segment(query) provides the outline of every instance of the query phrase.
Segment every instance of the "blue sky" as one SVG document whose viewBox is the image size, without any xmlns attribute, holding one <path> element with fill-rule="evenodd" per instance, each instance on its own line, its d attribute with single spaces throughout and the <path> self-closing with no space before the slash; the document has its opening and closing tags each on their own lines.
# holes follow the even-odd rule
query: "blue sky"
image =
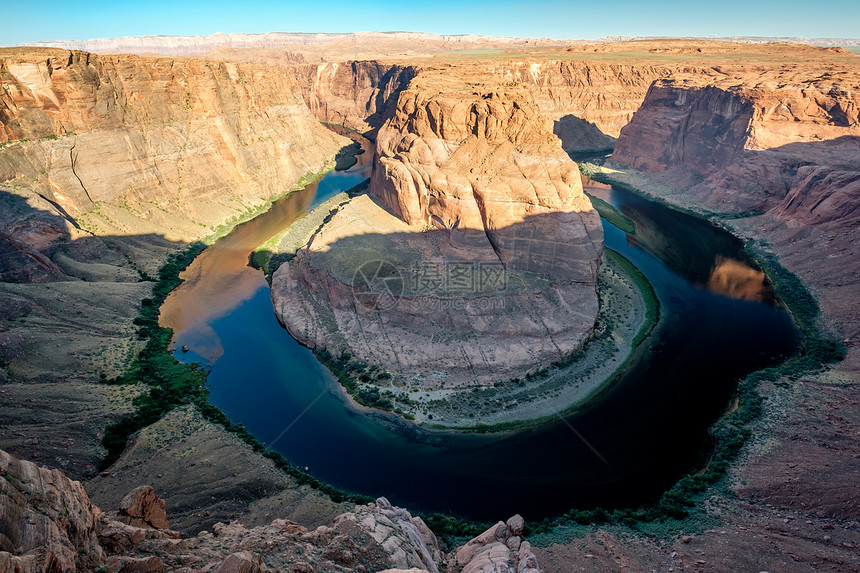
<svg viewBox="0 0 860 573">
<path fill-rule="evenodd" d="M 450 34 L 473 33 L 477 34 L 566 39 L 595 39 L 610 35 L 726 36 L 731 35 L 860 37 L 860 0 L 831 0 L 826 3 L 794 0 L 728 0 L 707 2 L 668 0 L 645 2 L 629 0 L 580 1 L 548 0 L 521 1 L 505 0 L 387 0 L 374 2 L 321 0 L 290 1 L 256 0 L 163 1 L 99 0 L 76 2 L 45 0 L 0 0 L 0 12 L 3 20 L 0 45 L 15 45 L 29 41 L 148 35 L 205 35 L 217 32 L 331 32 L 404 30 Z"/>
</svg>

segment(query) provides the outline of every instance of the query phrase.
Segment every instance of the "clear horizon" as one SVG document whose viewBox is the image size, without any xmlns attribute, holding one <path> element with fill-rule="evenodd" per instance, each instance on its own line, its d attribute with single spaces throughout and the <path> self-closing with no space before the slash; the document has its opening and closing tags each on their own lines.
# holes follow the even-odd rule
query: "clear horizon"
<svg viewBox="0 0 860 573">
<path fill-rule="evenodd" d="M 609 36 L 716 37 L 741 36 L 825 38 L 857 38 L 860 27 L 860 2 L 837 0 L 829 3 L 827 10 L 810 11 L 807 1 L 727 0 L 721 4 L 693 5 L 689 1 L 661 0 L 646 3 L 629 0 L 607 0 L 599 5 L 579 1 L 537 0 L 529 2 L 507 0 L 466 2 L 450 0 L 438 0 L 432 4 L 404 4 L 388 0 L 366 3 L 319 0 L 312 4 L 305 2 L 252 1 L 238 4 L 221 0 L 172 2 L 164 0 L 119 3 L 95 0 L 68 12 L 68 3 L 49 0 L 38 3 L 4 3 L 4 30 L 0 36 L 0 46 L 12 46 L 34 42 L 165 35 L 201 36 L 219 33 L 345 33 L 363 31 L 405 31 L 455 35 L 466 34 L 513 37 L 594 40 Z"/>
</svg>

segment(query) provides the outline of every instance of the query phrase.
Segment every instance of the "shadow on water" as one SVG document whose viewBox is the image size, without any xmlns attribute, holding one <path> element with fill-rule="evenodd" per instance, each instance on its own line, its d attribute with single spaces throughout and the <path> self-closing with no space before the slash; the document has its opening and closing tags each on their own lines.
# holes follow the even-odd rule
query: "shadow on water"
<svg viewBox="0 0 860 573">
<path fill-rule="evenodd" d="M 210 364 L 210 401 L 272 448 L 323 481 L 353 492 L 387 496 L 395 503 L 421 510 L 449 512 L 476 519 L 494 519 L 517 511 L 532 520 L 574 508 L 632 506 L 655 498 L 703 459 L 708 427 L 725 407 L 739 377 L 795 353 L 800 339 L 789 315 L 773 304 L 767 284 L 757 296 L 745 276 L 755 270 L 743 256 L 740 241 L 712 225 L 622 192 L 603 189 L 602 197 L 636 222 L 637 236 L 629 236 L 604 221 L 606 245 L 622 254 L 642 270 L 660 298 L 665 322 L 651 351 L 598 402 L 564 422 L 506 435 L 468 435 L 427 431 L 384 416 L 367 416 L 347 406 L 332 374 L 282 328 L 274 315 L 267 286 L 261 272 L 243 268 L 249 252 L 296 217 L 298 212 L 338 176 L 334 172 L 319 182 L 315 191 L 306 191 L 289 206 L 276 205 L 278 224 L 259 218 L 237 230 L 237 236 L 254 236 L 254 240 L 229 237 L 206 252 L 211 257 L 225 257 L 225 263 L 211 264 L 203 257 L 185 272 L 189 279 L 175 294 L 176 342 L 189 345 L 190 351 L 177 358 Z M 355 184 L 341 180 L 341 191 Z"/>
<path fill-rule="evenodd" d="M 633 221 L 636 229 L 636 234 L 627 236 L 628 243 L 633 247 L 646 251 L 659 259 L 675 273 L 697 286 L 714 293 L 741 299 L 754 300 L 771 304 L 776 304 L 775 294 L 765 274 L 750 261 L 744 252 L 744 245 L 739 239 L 711 225 L 703 224 L 701 220 L 670 209 L 631 193 L 614 190 L 611 186 L 583 177 L 583 186 L 586 193 L 608 202 Z"/>
</svg>

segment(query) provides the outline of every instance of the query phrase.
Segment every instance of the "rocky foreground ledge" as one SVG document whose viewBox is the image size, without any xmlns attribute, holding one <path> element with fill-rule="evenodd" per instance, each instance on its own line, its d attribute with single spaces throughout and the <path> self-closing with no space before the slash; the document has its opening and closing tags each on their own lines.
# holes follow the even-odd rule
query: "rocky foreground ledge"
<svg viewBox="0 0 860 573">
<path fill-rule="evenodd" d="M 0 573 L 53 573 L 83 571 L 142 573 L 209 571 L 220 573 L 250 573 L 278 571 L 302 573 L 323 572 L 448 573 L 540 573 L 529 543 L 522 540 L 523 520 L 519 515 L 498 523 L 463 546 L 445 554 L 433 533 L 421 519 L 381 498 L 337 517 L 331 526 L 321 526 L 311 531 L 293 522 L 279 518 L 264 526 L 249 529 L 238 522 L 214 524 L 213 528 L 188 539 L 170 528 L 164 503 L 149 485 L 137 487 L 122 500 L 118 511 L 103 511 L 92 504 L 82 485 L 57 470 L 49 470 L 15 458 L 0 449 Z"/>
</svg>

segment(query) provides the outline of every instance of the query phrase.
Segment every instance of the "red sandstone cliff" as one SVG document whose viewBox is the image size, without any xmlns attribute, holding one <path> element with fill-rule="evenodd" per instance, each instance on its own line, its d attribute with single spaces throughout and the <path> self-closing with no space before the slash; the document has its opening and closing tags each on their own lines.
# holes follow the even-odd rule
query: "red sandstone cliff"
<svg viewBox="0 0 860 573">
<path fill-rule="evenodd" d="M 739 83 L 738 78 L 719 76 L 709 78 L 682 76 L 656 82 L 650 89 L 642 106 L 628 126 L 623 129 L 612 160 L 659 176 L 713 210 L 731 212 L 764 212 L 776 207 L 782 216 L 812 222 L 855 211 L 858 195 L 852 192 L 860 175 L 860 92 L 852 88 L 851 71 L 824 71 L 812 74 L 783 70 L 764 73 Z"/>
<path fill-rule="evenodd" d="M 579 173 L 556 139 L 526 89 L 499 81 L 495 75 L 471 76 L 469 81 L 451 85 L 449 70 L 426 71 L 398 96 L 397 110 L 379 133 L 371 189 L 393 213 L 412 226 L 429 226 L 448 231 L 455 242 L 462 235 L 485 234 L 489 245 L 505 265 L 572 281 L 594 282 L 602 244 L 602 229 L 599 218 L 582 190 Z"/>
<path fill-rule="evenodd" d="M 565 151 L 575 153 L 612 148 L 621 128 L 627 124 L 642 102 L 651 83 L 676 71 L 675 67 L 652 65 L 620 65 L 539 58 L 520 60 L 504 60 L 491 64 L 480 60 L 454 64 L 445 69 L 451 77 L 492 76 L 499 82 L 516 82 L 527 88 L 543 116 L 551 122 L 552 130 L 561 140 Z M 427 63 L 412 65 L 373 61 L 348 61 L 296 66 L 298 81 L 309 108 L 321 120 L 345 125 L 361 131 L 374 133 L 393 113 L 398 95 L 421 69 L 431 69 Z"/>
<path fill-rule="evenodd" d="M 578 351 L 594 324 L 597 311 L 596 274 L 602 250 L 602 226 L 583 191 L 578 171 L 524 87 L 487 74 L 454 80 L 449 69 L 422 70 L 397 97 L 396 109 L 379 131 L 371 185 L 375 202 L 363 196 L 342 207 L 297 256 L 274 273 L 271 290 L 276 311 L 292 335 L 305 344 L 338 356 L 345 354 L 415 379 L 427 389 L 493 382 L 520 376 Z M 376 293 L 375 288 L 395 285 L 397 293 Z M 480 283 L 491 272 L 497 277 L 492 285 Z M 379 276 L 379 261 L 384 261 L 387 275 Z"/>
<path fill-rule="evenodd" d="M 295 78 L 287 69 L 237 65 L 232 63 L 129 56 L 95 56 L 87 53 L 44 49 L 0 49 L 0 172 L 0 186 L 47 200 L 71 219 L 91 212 L 90 224 L 104 233 L 121 234 L 152 229 L 185 239 L 207 234 L 210 226 L 264 199 L 283 192 L 309 171 L 317 171 L 344 140 L 317 123 L 301 99 Z"/>
<path fill-rule="evenodd" d="M 673 70 L 667 66 L 593 63 L 581 61 L 536 60 L 529 61 L 514 61 L 497 64 L 492 71 L 503 78 L 520 82 L 530 90 L 542 114 L 553 123 L 553 131 L 562 141 L 565 151 L 575 153 L 612 148 L 621 130 L 630 120 L 641 104 L 651 83 L 670 74 Z"/>
<path fill-rule="evenodd" d="M 315 65 L 297 66 L 297 77 L 304 98 L 311 112 L 322 121 L 340 124 L 364 133 L 376 131 L 392 113 L 399 93 L 418 72 L 415 67 L 369 61 L 351 61 L 326 63 Z"/>
</svg>

